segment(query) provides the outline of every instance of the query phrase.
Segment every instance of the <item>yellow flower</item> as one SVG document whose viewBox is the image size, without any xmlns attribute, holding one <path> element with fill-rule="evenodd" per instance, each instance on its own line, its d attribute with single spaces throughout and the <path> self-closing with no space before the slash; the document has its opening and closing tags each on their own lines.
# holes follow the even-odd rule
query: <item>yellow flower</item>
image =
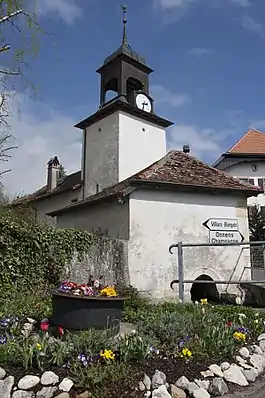
<svg viewBox="0 0 265 398">
<path fill-rule="evenodd" d="M 246 334 L 244 333 L 239 332 L 235 332 L 234 335 L 233 335 L 236 340 L 241 340 L 245 341 L 246 339 Z"/>
<path fill-rule="evenodd" d="M 113 360 L 115 359 L 115 355 L 112 350 L 103 350 L 105 351 L 101 351 L 100 354 L 101 357 L 107 360 Z"/>
<path fill-rule="evenodd" d="M 205 305 L 209 303 L 208 302 L 207 298 L 202 299 L 200 300 L 201 304 L 201 305 Z"/>
<path fill-rule="evenodd" d="M 117 295 L 116 291 L 113 287 L 109 286 L 101 290 L 100 294 L 103 296 L 112 297 L 116 297 Z"/>
<path fill-rule="evenodd" d="M 42 347 L 40 343 L 38 343 L 37 342 L 36 347 L 38 350 L 42 350 Z"/>
<path fill-rule="evenodd" d="M 192 352 L 187 348 L 183 348 L 181 352 L 180 357 L 185 358 L 190 358 L 192 356 Z"/>
</svg>

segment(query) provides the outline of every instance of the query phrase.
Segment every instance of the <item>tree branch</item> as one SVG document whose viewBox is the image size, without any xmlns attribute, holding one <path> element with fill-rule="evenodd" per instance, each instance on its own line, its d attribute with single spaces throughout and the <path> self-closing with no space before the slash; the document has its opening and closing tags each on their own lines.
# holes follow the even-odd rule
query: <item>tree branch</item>
<svg viewBox="0 0 265 398">
<path fill-rule="evenodd" d="M 12 18 L 18 15 L 19 14 L 23 13 L 23 11 L 24 10 L 21 9 L 17 10 L 10 14 L 1 18 L 0 19 L 0 24 L 6 21 L 7 21 Z"/>
</svg>

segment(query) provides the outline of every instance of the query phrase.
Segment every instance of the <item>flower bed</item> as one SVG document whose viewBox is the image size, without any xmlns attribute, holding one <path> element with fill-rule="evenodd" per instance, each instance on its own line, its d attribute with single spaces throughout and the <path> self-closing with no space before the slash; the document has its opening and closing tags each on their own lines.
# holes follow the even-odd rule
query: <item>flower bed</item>
<svg viewBox="0 0 265 398">
<path fill-rule="evenodd" d="M 36 300 L 27 307 L 28 314 L 23 314 L 26 305 L 11 301 L 5 303 L 5 311 L 17 310 L 16 316 L 3 316 L 0 322 L 0 379 L 0 397 L 5 388 L 10 390 L 6 397 L 19 398 L 18 393 L 13 393 L 15 387 L 20 391 L 28 391 L 31 398 L 46 396 L 52 398 L 64 391 L 64 397 L 88 397 L 88 390 L 95 397 L 131 398 L 148 397 L 183 397 L 188 394 L 196 398 L 220 395 L 228 390 L 249 385 L 263 372 L 265 365 L 265 342 L 264 327 L 265 315 L 242 307 L 210 306 L 205 299 L 200 304 L 180 305 L 167 303 L 160 305 L 152 305 L 135 299 L 126 301 L 122 319 L 134 323 L 136 330 L 111 338 L 108 330 L 96 330 L 82 331 L 74 333 L 52 323 L 49 299 Z M 45 317 L 39 322 L 37 318 L 41 314 Z"/>
</svg>

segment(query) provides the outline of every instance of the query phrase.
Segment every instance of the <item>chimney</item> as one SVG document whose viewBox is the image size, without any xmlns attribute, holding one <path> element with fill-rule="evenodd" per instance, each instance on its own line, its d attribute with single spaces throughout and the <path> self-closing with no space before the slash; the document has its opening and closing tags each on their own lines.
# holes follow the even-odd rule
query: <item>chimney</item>
<svg viewBox="0 0 265 398">
<path fill-rule="evenodd" d="M 183 145 L 183 152 L 186 153 L 190 153 L 190 149 L 189 145 Z"/>
<path fill-rule="evenodd" d="M 57 187 L 57 183 L 58 177 L 58 173 L 60 169 L 60 163 L 57 157 L 58 156 L 55 156 L 49 160 L 47 164 L 48 168 L 47 179 L 47 191 L 50 191 Z"/>
</svg>

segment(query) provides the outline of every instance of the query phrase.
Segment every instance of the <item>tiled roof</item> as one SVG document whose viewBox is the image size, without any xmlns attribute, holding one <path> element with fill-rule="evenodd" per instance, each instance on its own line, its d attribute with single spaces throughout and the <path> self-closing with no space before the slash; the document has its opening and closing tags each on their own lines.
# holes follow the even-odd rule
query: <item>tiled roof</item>
<svg viewBox="0 0 265 398">
<path fill-rule="evenodd" d="M 260 188 L 247 184 L 243 183 L 223 172 L 207 165 L 193 157 L 180 151 L 170 151 L 167 155 L 138 173 L 119 183 L 107 188 L 100 192 L 76 203 L 50 213 L 52 215 L 56 215 L 73 208 L 86 205 L 99 200 L 116 196 L 123 195 L 126 188 L 133 187 L 138 187 L 142 185 L 160 185 L 175 188 L 196 189 L 196 190 L 203 189 L 238 191 L 244 192 L 248 196 L 254 195 L 263 192 Z"/>
<path fill-rule="evenodd" d="M 43 187 L 31 194 L 22 197 L 17 199 L 12 202 L 13 205 L 16 205 L 24 203 L 33 202 L 41 199 L 46 197 L 56 195 L 64 192 L 67 191 L 76 189 L 81 186 L 81 170 L 66 176 L 53 190 L 48 192 L 47 189 L 47 185 Z"/>
<path fill-rule="evenodd" d="M 227 152 L 227 153 L 231 154 L 235 153 L 236 154 L 265 154 L 265 134 L 259 131 L 254 129 L 250 129 L 247 133 L 230 148 Z"/>
</svg>

